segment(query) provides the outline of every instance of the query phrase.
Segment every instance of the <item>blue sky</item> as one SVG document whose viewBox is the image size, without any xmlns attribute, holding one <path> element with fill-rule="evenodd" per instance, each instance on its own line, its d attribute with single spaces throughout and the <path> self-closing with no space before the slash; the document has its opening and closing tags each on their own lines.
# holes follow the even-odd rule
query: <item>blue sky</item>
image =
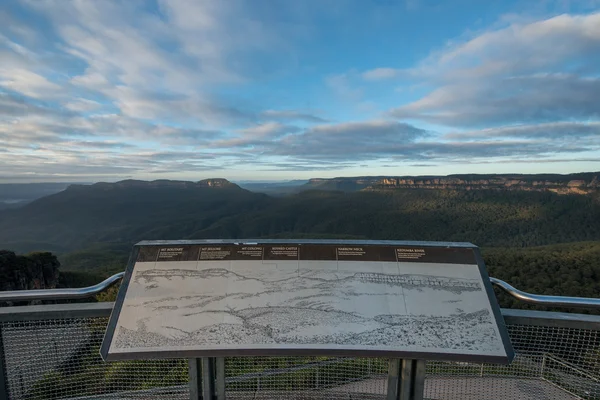
<svg viewBox="0 0 600 400">
<path fill-rule="evenodd" d="M 465 173 L 546 172 L 565 173 L 600 170 L 600 1 L 474 1 L 378 0 L 124 1 L 9 0 L 0 6 L 0 181 L 111 181 L 128 178 L 201 180 L 212 176 L 238 180 L 269 180 L 368 175 L 411 175 Z"/>
</svg>

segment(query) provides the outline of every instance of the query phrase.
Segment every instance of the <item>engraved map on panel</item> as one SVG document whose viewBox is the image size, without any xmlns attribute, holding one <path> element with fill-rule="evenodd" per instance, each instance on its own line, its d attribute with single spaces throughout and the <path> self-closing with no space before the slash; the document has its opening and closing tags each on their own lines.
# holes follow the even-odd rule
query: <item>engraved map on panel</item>
<svg viewBox="0 0 600 400">
<path fill-rule="evenodd" d="M 454 260 L 450 263 L 439 263 L 422 249 L 376 248 L 334 246 L 306 249 L 295 246 L 198 246 L 194 248 L 160 248 L 145 255 L 141 252 L 135 265 L 110 348 L 110 353 L 127 353 L 142 351 L 281 348 L 391 350 L 501 356 L 506 355 L 476 263 Z"/>
</svg>

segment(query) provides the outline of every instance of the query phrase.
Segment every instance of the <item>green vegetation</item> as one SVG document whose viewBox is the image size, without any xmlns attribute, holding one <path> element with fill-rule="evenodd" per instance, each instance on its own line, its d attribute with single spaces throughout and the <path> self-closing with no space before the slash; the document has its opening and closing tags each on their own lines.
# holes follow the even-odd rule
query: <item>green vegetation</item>
<svg viewBox="0 0 600 400">
<path fill-rule="evenodd" d="M 600 240 L 600 198 L 596 195 L 559 195 L 551 192 L 438 190 L 418 189 L 358 192 L 307 191 L 289 196 L 276 198 L 246 191 L 234 185 L 222 188 L 154 186 L 93 186 L 70 187 L 64 192 L 43 198 L 17 210 L 3 211 L 0 220 L 0 246 L 20 252 L 51 249 L 64 255 L 63 261 L 68 268 L 90 267 L 91 263 L 80 250 L 97 253 L 93 259 L 110 257 L 116 253 L 126 253 L 131 245 L 140 240 L 263 237 L 288 237 L 298 235 L 328 235 L 380 239 L 468 241 L 484 247 L 528 247 L 568 242 Z M 105 264 L 120 261 L 100 259 Z M 67 258 L 64 253 L 79 252 Z"/>
<path fill-rule="evenodd" d="M 16 255 L 14 252 L 6 250 L 0 250 L 0 291 L 31 289 L 42 289 L 55 287 L 58 280 L 58 269 L 60 264 L 55 255 L 48 252 L 36 252 L 25 255 Z"/>
<path fill-rule="evenodd" d="M 140 390 L 177 385 L 185 385 L 188 380 L 187 360 L 146 360 L 109 363 L 102 361 L 98 353 L 98 345 L 103 337 L 106 326 L 106 321 L 102 319 L 89 319 L 88 326 L 90 337 L 87 344 L 78 349 L 64 364 L 47 373 L 31 386 L 26 394 L 26 398 L 39 400 L 54 399 L 59 395 L 66 397 L 91 396 L 117 391 Z M 164 394 L 169 398 L 169 392 Z"/>
<path fill-rule="evenodd" d="M 503 280 L 518 288 L 532 293 L 562 296 L 567 296 L 600 298 L 600 242 L 590 242 L 570 243 L 521 249 L 501 248 L 483 248 L 484 259 L 490 275 Z M 502 292 L 497 291 L 498 298 L 502 306 L 510 308 L 519 308 L 542 309 L 541 307 L 526 304 L 511 297 Z M 562 307 L 561 311 L 588 312 L 580 309 L 567 310 Z"/>
<path fill-rule="evenodd" d="M 481 247 L 491 275 L 504 280 L 523 290 L 545 294 L 600 297 L 600 248 L 600 195 L 560 195 L 549 192 L 478 190 L 444 190 L 410 189 L 347 192 L 310 190 L 283 197 L 273 197 L 248 191 L 232 184 L 213 187 L 185 182 L 155 182 L 125 181 L 115 184 L 75 185 L 64 191 L 35 201 L 19 209 L 0 212 L 0 247 L 23 253 L 34 250 L 48 250 L 58 255 L 62 265 L 60 286 L 85 286 L 124 269 L 132 245 L 140 240 L 164 239 L 243 238 L 322 238 L 468 241 Z M 500 293 L 502 306 L 524 306 Z"/>
<path fill-rule="evenodd" d="M 130 245 L 107 244 L 99 244 L 86 247 L 86 250 L 78 250 L 64 254 L 60 258 L 62 271 L 91 272 L 108 276 L 123 271 L 124 267 L 127 263 L 131 247 Z"/>
<path fill-rule="evenodd" d="M 519 289 L 537 294 L 600 298 L 600 241 L 595 242 L 580 242 L 525 248 L 483 248 L 482 252 L 488 271 L 489 275 L 505 281 Z M 109 274 L 90 271 L 65 271 L 60 273 L 60 279 L 61 285 L 76 287 L 92 285 L 106 278 Z M 511 308 L 534 309 L 544 310 L 545 308 L 524 303 L 497 289 L 496 293 L 502 307 Z M 100 301 L 113 301 L 116 296 L 117 286 L 96 297 Z M 294 235 L 294 238 L 324 238 L 318 235 Z M 578 309 L 568 310 L 563 308 L 559 311 L 570 311 L 585 313 L 590 311 Z M 125 263 L 122 263 L 119 271 L 123 270 Z"/>
<path fill-rule="evenodd" d="M 216 188 L 180 185 L 111 184 L 75 186 L 63 192 L 37 200 L 20 209 L 0 211 L 0 247 L 17 251 L 50 250 L 57 254 L 61 267 L 53 254 L 47 252 L 18 256 L 8 251 L 0 251 L 0 289 L 11 290 L 17 286 L 6 286 L 6 282 L 28 283 L 20 288 L 89 286 L 124 268 L 132 245 L 139 240 L 160 239 L 244 238 L 321 238 L 468 241 L 480 245 L 490 275 L 506 281 L 519 289 L 539 294 L 600 297 L 600 198 L 596 195 L 558 195 L 550 192 L 429 190 L 423 189 L 345 192 L 335 191 L 308 191 L 277 198 L 246 191 L 234 185 Z M 187 381 L 187 363 L 181 360 L 105 363 L 99 359 L 97 346 L 105 330 L 105 319 L 94 319 L 89 321 L 90 339 L 65 362 L 68 368 L 58 368 L 40 378 L 28 391 L 28 398 L 49 399 L 60 393 L 66 397 L 185 385 Z M 259 387 L 275 390 L 303 387 L 311 388 L 332 385 L 337 376 L 360 379 L 367 372 L 382 373 L 388 368 L 383 360 L 356 359 L 317 368 L 298 368 L 286 374 L 257 376 L 232 384 L 232 390 L 251 390 Z M 293 366 L 290 358 L 227 359 L 227 367 L 238 375 Z M 500 306 L 516 308 L 540 308 L 522 303 L 498 291 Z M 583 362 L 596 374 L 598 370 L 598 350 L 594 348 L 585 353 Z M 113 301 L 118 290 L 116 286 L 96 297 L 96 301 Z M 479 372 L 480 366 L 459 366 L 453 364 L 452 368 L 464 368 L 464 373 Z M 503 374 L 503 369 L 486 369 L 486 373 Z M 306 358 L 303 362 L 324 361 L 319 358 Z M 522 364 L 523 374 L 527 375 L 528 364 Z M 527 337 L 522 340 L 535 341 L 536 337 Z M 164 392 L 165 397 L 172 397 L 173 393 Z"/>
</svg>

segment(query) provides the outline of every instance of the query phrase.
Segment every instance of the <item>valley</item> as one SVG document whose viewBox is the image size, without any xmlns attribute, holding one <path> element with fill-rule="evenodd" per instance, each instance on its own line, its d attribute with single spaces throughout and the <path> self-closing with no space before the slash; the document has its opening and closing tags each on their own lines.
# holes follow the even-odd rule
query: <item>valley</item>
<svg viewBox="0 0 600 400">
<path fill-rule="evenodd" d="M 550 294 L 600 296 L 600 220 L 600 196 L 597 191 L 598 173 L 567 175 L 522 175 L 400 178 L 384 177 L 343 178 L 326 180 L 311 180 L 307 183 L 289 184 L 296 192 L 274 195 L 250 191 L 223 179 L 210 179 L 197 182 L 130 180 L 89 185 L 71 185 L 66 189 L 13 209 L 0 210 L 0 248 L 23 254 L 35 251 L 48 251 L 58 256 L 65 281 L 71 285 L 94 280 L 85 276 L 103 277 L 124 269 L 132 245 L 141 240 L 165 239 L 254 238 L 310 238 L 468 241 L 481 247 L 491 275 L 503 279 L 524 290 Z"/>
</svg>

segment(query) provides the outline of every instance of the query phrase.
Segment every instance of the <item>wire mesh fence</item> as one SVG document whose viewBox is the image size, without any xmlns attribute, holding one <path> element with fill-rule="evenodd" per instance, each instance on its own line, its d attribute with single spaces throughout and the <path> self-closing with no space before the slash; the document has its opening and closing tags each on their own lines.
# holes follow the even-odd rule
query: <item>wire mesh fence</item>
<svg viewBox="0 0 600 400">
<path fill-rule="evenodd" d="M 107 317 L 82 317 L 17 321 L 0 321 L 0 333 L 3 345 L 3 364 L 9 399 L 161 399 L 189 398 L 187 360 L 170 360 L 105 362 L 100 358 L 99 349 L 107 323 Z M 522 323 L 507 325 L 517 356 L 510 366 L 469 363 L 431 361 L 427 362 L 425 394 L 426 399 L 573 399 L 600 400 L 600 336 L 598 330 L 571 327 L 530 325 L 524 319 Z M 387 387 L 388 360 L 379 358 L 277 357 L 234 357 L 225 359 L 225 378 L 227 399 L 385 399 Z"/>
<path fill-rule="evenodd" d="M 9 399 L 61 399 L 103 395 L 108 398 L 124 398 L 123 394 L 150 389 L 175 387 L 181 398 L 188 398 L 187 393 L 188 372 L 186 360 L 129 361 L 125 362 L 105 363 L 99 355 L 99 350 L 107 322 L 107 318 L 82 318 L 76 319 L 4 322 L 0 325 L 4 348 L 4 360 Z"/>
</svg>

